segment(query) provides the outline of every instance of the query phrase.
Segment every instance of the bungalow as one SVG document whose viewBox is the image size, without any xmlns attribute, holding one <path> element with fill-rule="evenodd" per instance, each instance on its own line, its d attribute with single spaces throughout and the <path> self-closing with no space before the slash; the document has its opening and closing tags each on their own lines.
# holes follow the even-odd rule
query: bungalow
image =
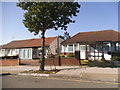
<svg viewBox="0 0 120 90">
<path fill-rule="evenodd" d="M 102 59 L 103 58 L 107 60 L 111 60 L 110 59 L 113 55 L 114 53 L 119 52 L 120 52 L 120 32 L 119 32 L 112 30 L 104 30 L 102 31 L 85 32 L 81 32 L 64 41 L 60 44 L 62 44 L 62 49 L 61 53 L 65 55 L 69 54 L 70 53 L 75 53 L 75 51 L 79 51 L 80 53 L 80 59 L 98 60 Z"/>
<path fill-rule="evenodd" d="M 18 55 L 20 59 L 36 59 L 40 58 L 41 50 L 41 38 L 37 38 L 39 39 L 33 39 L 21 40 L 13 41 L 7 44 L 3 45 L 0 49 L 0 57 L 9 56 L 16 56 Z M 63 40 L 62 37 L 58 36 L 60 37 L 46 37 L 45 42 L 45 57 L 47 57 L 49 53 L 50 54 L 55 54 L 53 55 L 57 54 L 59 49 L 58 50 L 58 45 L 60 46 L 60 44 Z M 62 47 L 59 47 L 60 48 Z"/>
</svg>

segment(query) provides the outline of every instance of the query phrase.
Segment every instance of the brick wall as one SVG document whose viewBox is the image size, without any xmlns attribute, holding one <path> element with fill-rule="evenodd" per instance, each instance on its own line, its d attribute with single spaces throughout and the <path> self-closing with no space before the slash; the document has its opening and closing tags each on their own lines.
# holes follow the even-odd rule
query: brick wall
<svg viewBox="0 0 120 90">
<path fill-rule="evenodd" d="M 52 65 L 59 66 L 59 64 L 58 57 L 54 58 L 53 60 L 51 59 L 46 59 L 45 61 L 45 65 Z"/>
<path fill-rule="evenodd" d="M 75 65 L 79 66 L 80 64 L 79 60 L 77 60 L 77 59 L 73 57 L 74 58 L 61 58 L 61 64 L 64 65 Z"/>
<path fill-rule="evenodd" d="M 61 66 L 68 65 L 75 65 L 79 66 L 80 64 L 78 59 L 77 61 L 77 59 L 73 57 L 74 58 L 60 58 L 60 63 L 59 60 L 59 58 L 57 57 L 55 57 L 54 60 L 50 59 L 46 58 L 48 59 L 45 59 L 45 65 L 47 66 L 48 65 L 52 65 L 59 66 L 59 65 L 61 62 Z M 29 60 L 25 59 L 27 60 L 23 59 L 25 60 L 20 60 L 20 64 L 23 64 L 35 66 L 41 65 L 39 63 L 39 60 L 37 59 L 33 60 Z"/>
<path fill-rule="evenodd" d="M 75 65 L 79 66 L 80 64 L 79 60 L 77 60 L 77 59 L 73 57 L 74 58 L 60 58 L 60 63 L 62 66 L 67 65 Z M 55 66 L 59 65 L 59 60 L 57 56 L 54 60 L 50 60 L 46 59 L 45 64 L 46 65 L 57 65 Z"/>
<path fill-rule="evenodd" d="M 19 60 L 17 59 L 3 59 L 1 60 L 0 61 L 0 66 L 18 66 L 19 64 Z"/>
<path fill-rule="evenodd" d="M 39 65 L 39 60 L 37 59 L 34 60 L 30 59 L 21 59 L 20 61 L 20 65 L 28 65 L 35 66 L 39 66 L 40 64 Z"/>
</svg>

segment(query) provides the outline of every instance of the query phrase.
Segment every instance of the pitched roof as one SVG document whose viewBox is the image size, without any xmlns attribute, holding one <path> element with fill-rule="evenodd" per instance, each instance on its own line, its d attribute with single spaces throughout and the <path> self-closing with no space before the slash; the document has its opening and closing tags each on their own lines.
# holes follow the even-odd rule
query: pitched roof
<svg viewBox="0 0 120 90">
<path fill-rule="evenodd" d="M 64 45 L 69 44 L 80 42 L 88 42 L 86 43 L 101 41 L 120 41 L 120 37 L 117 36 L 120 36 L 120 32 L 119 32 L 112 30 L 102 30 L 104 31 L 99 31 L 85 32 L 81 32 L 66 40 L 61 43 L 62 44 Z"/>
<path fill-rule="evenodd" d="M 40 47 L 41 45 L 41 38 L 37 38 L 39 39 L 33 39 L 21 40 L 13 41 L 9 43 L 2 46 L 2 48 L 19 48 L 32 47 Z M 46 37 L 45 40 L 45 44 L 46 46 L 50 45 L 51 42 L 57 38 L 58 37 Z"/>
</svg>

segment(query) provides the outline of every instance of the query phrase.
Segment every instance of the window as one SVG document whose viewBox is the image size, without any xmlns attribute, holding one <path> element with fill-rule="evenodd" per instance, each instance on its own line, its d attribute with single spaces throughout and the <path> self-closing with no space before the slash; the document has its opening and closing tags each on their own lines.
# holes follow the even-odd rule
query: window
<svg viewBox="0 0 120 90">
<path fill-rule="evenodd" d="M 25 50 L 23 50 L 23 58 L 25 58 Z"/>
<path fill-rule="evenodd" d="M 101 51 L 102 50 L 102 46 L 101 45 L 97 45 L 96 47 L 97 51 Z"/>
<path fill-rule="evenodd" d="M 10 49 L 8 49 L 8 54 L 10 54 Z"/>
<path fill-rule="evenodd" d="M 2 50 L 1 48 L 2 54 L 4 52 L 3 48 Z"/>
<path fill-rule="evenodd" d="M 19 54 L 19 49 L 16 49 L 15 52 L 17 54 Z"/>
<path fill-rule="evenodd" d="M 13 50 L 11 48 L 8 53 L 9 54 L 13 55 L 12 54 Z"/>
<path fill-rule="evenodd" d="M 37 53 L 37 48 L 33 48 L 33 55 L 36 55 Z"/>
<path fill-rule="evenodd" d="M 120 52 L 120 43 L 118 43 L 116 44 L 117 48 L 117 51 Z"/>
<path fill-rule="evenodd" d="M 73 52 L 73 45 L 69 45 L 68 48 L 68 52 Z"/>
<path fill-rule="evenodd" d="M 105 51 L 109 51 L 109 45 L 105 45 L 104 48 Z"/>
<path fill-rule="evenodd" d="M 86 46 L 84 45 L 80 45 L 80 49 L 81 51 L 85 51 L 86 50 Z"/>
<path fill-rule="evenodd" d="M 27 56 L 29 59 L 29 49 L 28 52 L 28 56 Z"/>
</svg>

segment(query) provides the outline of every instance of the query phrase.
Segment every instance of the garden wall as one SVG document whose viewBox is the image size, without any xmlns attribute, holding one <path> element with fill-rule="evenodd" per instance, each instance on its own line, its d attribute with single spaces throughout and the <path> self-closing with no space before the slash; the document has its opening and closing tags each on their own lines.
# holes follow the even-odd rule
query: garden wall
<svg viewBox="0 0 120 90">
<path fill-rule="evenodd" d="M 28 65 L 35 66 L 39 66 L 40 64 L 39 65 L 39 60 L 37 59 L 31 60 L 33 59 L 21 59 L 20 61 L 20 65 Z"/>
<path fill-rule="evenodd" d="M 75 65 L 79 66 L 80 64 L 79 60 L 77 60 L 77 59 L 73 57 L 74 58 L 60 58 L 60 59 L 57 57 L 53 58 L 55 59 L 47 59 L 49 58 L 45 59 L 45 63 L 46 67 L 48 65 L 53 65 L 57 66 L 62 65 L 60 66 L 68 65 L 71 66 L 69 65 L 73 65 L 77 66 Z M 20 64 L 23 64 L 35 66 L 39 65 L 39 60 L 37 59 L 35 60 L 20 60 Z"/>
<path fill-rule="evenodd" d="M 64 65 L 75 65 L 79 66 L 80 64 L 80 60 L 75 59 L 77 58 L 71 57 L 73 58 L 61 58 L 61 64 Z"/>
<path fill-rule="evenodd" d="M 19 59 L 0 59 L 0 66 L 18 66 L 19 64 Z"/>
</svg>

